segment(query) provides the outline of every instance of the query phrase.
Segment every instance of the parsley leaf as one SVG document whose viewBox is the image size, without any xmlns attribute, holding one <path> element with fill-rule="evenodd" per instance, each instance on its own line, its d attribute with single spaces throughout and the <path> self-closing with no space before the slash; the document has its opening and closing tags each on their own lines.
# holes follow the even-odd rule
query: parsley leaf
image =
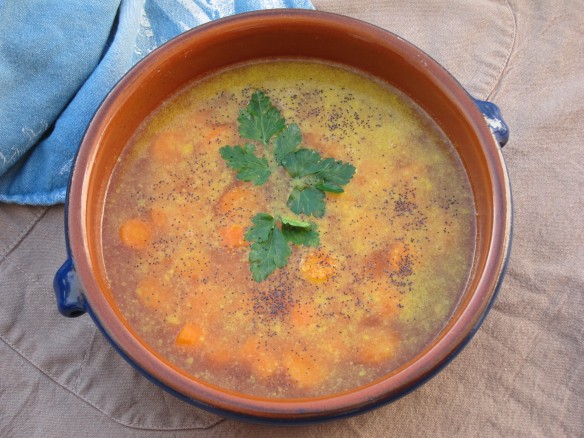
<svg viewBox="0 0 584 438">
<path fill-rule="evenodd" d="M 337 194 L 345 192 L 343 188 L 339 186 L 334 184 L 330 184 L 322 182 L 315 185 L 316 188 L 325 192 L 337 193 Z"/>
<path fill-rule="evenodd" d="M 255 155 L 255 146 L 251 144 L 247 144 L 244 146 L 225 146 L 219 149 L 222 157 L 227 163 L 227 165 L 237 171 L 237 178 L 243 181 L 252 182 L 256 185 L 261 185 L 265 183 L 271 174 L 266 158 L 260 158 Z"/>
<path fill-rule="evenodd" d="M 355 167 L 348 163 L 343 163 L 342 161 L 338 161 L 332 158 L 328 158 L 321 161 L 319 167 L 320 167 L 317 174 L 323 181 L 322 186 L 327 188 L 321 190 L 339 193 L 343 191 L 342 186 L 348 184 L 354 175 L 356 170 Z"/>
<path fill-rule="evenodd" d="M 316 217 L 323 217 L 325 212 L 325 192 L 314 187 L 306 187 L 304 188 L 294 188 L 289 196 L 287 203 L 288 207 L 296 214 L 303 214 L 312 215 Z"/>
<path fill-rule="evenodd" d="M 275 225 L 275 221 L 273 217 L 266 213 L 257 213 L 252 219 L 253 224 L 246 232 L 244 236 L 247 241 L 252 242 L 264 242 L 269 239 L 269 235 Z"/>
<path fill-rule="evenodd" d="M 291 227 L 299 228 L 304 229 L 310 229 L 313 224 L 313 223 L 291 218 L 285 217 L 281 217 L 281 221 L 283 225 L 287 225 Z"/>
<path fill-rule="evenodd" d="M 297 178 L 305 177 L 306 176 L 317 173 L 319 169 L 319 164 L 321 160 L 320 154 L 316 151 L 309 149 L 300 149 L 285 156 L 282 162 L 282 164 L 288 172 L 290 176 Z"/>
<path fill-rule="evenodd" d="M 285 156 L 281 163 L 290 175 L 298 180 L 289 196 L 287 205 L 294 213 L 312 215 L 316 217 L 323 217 L 325 209 L 324 192 L 340 193 L 344 191 L 342 187 L 351 180 L 355 172 L 355 168 L 351 164 L 336 160 L 332 158 L 321 159 L 320 154 L 314 150 L 306 149 L 300 149 Z"/>
<path fill-rule="evenodd" d="M 277 163 L 281 165 L 284 158 L 289 154 L 295 151 L 301 145 L 302 138 L 298 124 L 291 124 L 283 130 L 280 133 L 277 137 L 275 143 L 274 153 Z"/>
<path fill-rule="evenodd" d="M 252 277 L 256 282 L 260 282 L 264 280 L 277 268 L 282 268 L 287 264 L 291 251 L 288 241 L 282 232 L 276 225 L 276 221 L 271 215 L 264 213 L 259 213 L 251 221 L 255 224 L 248 229 L 245 235 L 246 240 L 253 242 L 249 255 L 250 268 L 252 273 Z"/>
<path fill-rule="evenodd" d="M 316 224 L 312 222 L 307 222 L 281 217 L 282 225 L 282 231 L 287 240 L 294 244 L 315 247 L 320 246 L 320 239 Z"/>
<path fill-rule="evenodd" d="M 241 136 L 249 139 L 261 141 L 267 147 L 271 138 L 285 128 L 285 121 L 278 109 L 273 106 L 269 98 L 262 91 L 258 90 L 252 94 L 251 99 L 246 108 L 240 111 L 238 119 L 239 125 L 238 129 Z"/>
</svg>

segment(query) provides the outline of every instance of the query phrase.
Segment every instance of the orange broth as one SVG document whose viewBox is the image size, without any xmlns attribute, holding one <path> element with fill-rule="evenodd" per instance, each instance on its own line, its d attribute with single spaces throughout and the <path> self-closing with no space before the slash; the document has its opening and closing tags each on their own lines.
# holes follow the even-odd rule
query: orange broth
<svg viewBox="0 0 584 438">
<path fill-rule="evenodd" d="M 102 236 L 107 277 L 121 313 L 146 344 L 177 367 L 206 382 L 251 395 L 275 398 L 301 398 L 337 393 L 372 382 L 409 361 L 436 337 L 455 309 L 470 273 L 475 245 L 475 212 L 470 184 L 453 146 L 435 123 L 414 103 L 394 89 L 343 67 L 307 61 L 273 61 L 240 66 L 193 83 L 165 103 L 141 127 L 124 150 L 111 179 L 105 201 Z M 243 236 L 256 212 L 293 216 L 285 205 L 291 182 L 282 167 L 261 187 L 239 180 L 218 153 L 221 146 L 252 143 L 238 135 L 237 116 L 257 88 L 264 91 L 289 123 L 299 124 L 304 146 L 356 166 L 356 174 L 341 194 L 327 194 L 325 217 L 308 219 L 318 224 L 321 244 L 318 248 L 294 246 L 288 264 L 260 283 L 252 281 L 248 259 L 249 247 Z"/>
</svg>

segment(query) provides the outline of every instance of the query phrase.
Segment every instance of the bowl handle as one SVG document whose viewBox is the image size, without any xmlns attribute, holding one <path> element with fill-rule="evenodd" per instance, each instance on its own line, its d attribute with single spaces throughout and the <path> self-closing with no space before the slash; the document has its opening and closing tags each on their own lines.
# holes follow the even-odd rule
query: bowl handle
<svg viewBox="0 0 584 438">
<path fill-rule="evenodd" d="M 483 114 L 488 126 L 492 132 L 495 138 L 501 147 L 505 146 L 509 139 L 509 128 L 503 119 L 499 108 L 494 104 L 490 102 L 474 99 L 475 102 L 479 109 Z"/>
<path fill-rule="evenodd" d="M 79 284 L 73 263 L 71 258 L 68 258 L 57 272 L 54 279 L 53 285 L 56 296 L 58 310 L 63 315 L 69 317 L 78 317 L 86 312 L 85 302 L 82 291 Z"/>
</svg>

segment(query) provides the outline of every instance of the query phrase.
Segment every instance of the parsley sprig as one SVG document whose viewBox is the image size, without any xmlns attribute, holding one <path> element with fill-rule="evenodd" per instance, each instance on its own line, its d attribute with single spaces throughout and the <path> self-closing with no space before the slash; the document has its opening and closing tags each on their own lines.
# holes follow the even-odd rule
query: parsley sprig
<svg viewBox="0 0 584 438">
<path fill-rule="evenodd" d="M 294 186 L 286 204 L 294 213 L 312 215 L 316 217 L 323 217 L 325 212 L 325 192 L 340 193 L 344 191 L 343 186 L 349 183 L 355 172 L 355 168 L 351 164 L 337 161 L 332 158 L 322 159 L 319 153 L 310 149 L 300 149 L 287 155 L 281 162 L 289 174 L 295 179 Z"/>
<path fill-rule="evenodd" d="M 310 246 L 318 246 L 320 242 L 316 224 L 283 217 L 275 218 L 267 213 L 258 213 L 252 220 L 253 224 L 247 231 L 244 236 L 247 241 L 252 242 L 249 260 L 253 279 L 258 282 L 265 280 L 276 268 L 282 268 L 287 264 L 291 251 L 289 243 Z"/>
<path fill-rule="evenodd" d="M 352 178 L 356 168 L 350 164 L 330 158 L 322 158 L 317 151 L 301 147 L 302 137 L 299 126 L 294 123 L 287 125 L 279 110 L 274 106 L 263 91 L 258 90 L 253 93 L 247 106 L 240 111 L 238 119 L 238 129 L 241 137 L 260 142 L 263 146 L 258 157 L 255 145 L 247 143 L 243 146 L 225 146 L 220 149 L 220 154 L 228 166 L 235 170 L 238 179 L 258 185 L 264 185 L 276 169 L 281 165 L 291 178 L 291 190 L 287 200 L 287 205 L 294 214 L 302 214 L 319 218 L 324 216 L 326 204 L 326 192 L 341 193 Z M 244 235 L 245 239 L 252 243 L 249 259 L 253 280 L 261 282 L 276 269 L 285 266 L 291 253 L 290 244 L 314 246 L 321 244 L 316 224 L 286 217 L 275 217 L 267 213 L 258 213 L 252 220 L 253 224 Z"/>
<path fill-rule="evenodd" d="M 277 108 L 272 105 L 270 100 L 263 92 L 259 90 L 253 93 L 250 101 L 246 108 L 241 110 L 238 117 L 239 127 L 238 129 L 241 136 L 248 139 L 261 141 L 267 147 L 272 137 L 282 131 L 285 127 L 285 120 L 281 115 Z"/>
<path fill-rule="evenodd" d="M 243 181 L 252 182 L 256 185 L 263 185 L 268 179 L 271 173 L 269 168 L 267 159 L 264 157 L 257 157 L 255 154 L 255 146 L 251 144 L 246 144 L 243 146 L 226 146 L 220 149 L 220 153 L 222 157 L 228 164 L 232 168 L 237 171 L 237 178 Z"/>
</svg>

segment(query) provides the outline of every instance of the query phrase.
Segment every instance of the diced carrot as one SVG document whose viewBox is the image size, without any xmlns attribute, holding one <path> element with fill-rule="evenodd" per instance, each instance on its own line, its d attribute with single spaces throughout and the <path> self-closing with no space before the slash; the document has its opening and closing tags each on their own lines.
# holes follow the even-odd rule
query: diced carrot
<svg viewBox="0 0 584 438">
<path fill-rule="evenodd" d="M 300 267 L 301 272 L 305 278 L 313 283 L 323 283 L 335 275 L 336 265 L 334 259 L 323 251 L 320 250 L 310 253 L 302 259 Z"/>
<path fill-rule="evenodd" d="M 220 229 L 220 234 L 222 238 L 224 245 L 230 248 L 236 248 L 245 246 L 247 243 L 244 238 L 245 228 L 239 224 L 235 224 L 224 227 Z"/>
<path fill-rule="evenodd" d="M 257 191 L 243 185 L 235 185 L 223 193 L 218 202 L 218 211 L 223 214 L 229 213 L 245 212 L 253 212 L 257 211 L 260 205 L 259 200 L 257 195 Z"/>
<path fill-rule="evenodd" d="M 224 140 L 227 139 L 232 129 L 227 125 L 221 125 L 215 128 L 214 128 L 205 135 L 203 142 L 204 146 L 219 146 L 223 145 Z"/>
<path fill-rule="evenodd" d="M 357 356 L 357 360 L 360 362 L 374 365 L 379 364 L 393 357 L 395 353 L 398 341 L 396 333 L 381 329 L 371 329 L 361 334 L 361 338 L 356 347 L 358 351 Z"/>
<path fill-rule="evenodd" d="M 386 285 L 381 285 L 377 282 L 372 282 L 369 291 L 361 298 L 361 302 L 366 306 L 367 312 L 364 316 L 365 320 L 370 322 L 375 325 L 387 324 L 394 320 L 399 310 L 399 298 L 400 294 L 392 290 L 388 280 Z"/>
<path fill-rule="evenodd" d="M 322 142 L 322 137 L 323 136 L 318 133 L 307 131 L 309 132 L 303 132 L 302 137 L 303 144 L 305 144 L 310 148 L 320 151 L 320 147 Z"/>
<path fill-rule="evenodd" d="M 376 278 L 388 273 L 389 271 L 386 248 L 372 252 L 365 257 L 367 271 L 371 273 Z"/>
<path fill-rule="evenodd" d="M 190 116 L 194 127 L 202 129 L 212 123 L 214 118 L 216 117 L 215 110 L 210 108 L 206 108 L 204 109 L 200 109 L 195 112 Z"/>
<path fill-rule="evenodd" d="M 303 144 L 305 144 L 309 147 L 318 151 L 323 158 L 334 157 L 338 160 L 344 161 L 348 161 L 350 157 L 345 147 L 338 142 L 329 140 L 324 138 L 323 134 L 311 132 L 303 133 Z"/>
<path fill-rule="evenodd" d="M 241 352 L 242 356 L 250 366 L 254 374 L 255 375 L 264 379 L 269 378 L 279 370 L 281 366 L 280 361 L 274 352 L 267 350 L 260 337 L 254 336 L 248 338 L 242 347 Z"/>
<path fill-rule="evenodd" d="M 136 218 L 132 218 L 125 221 L 120 228 L 120 238 L 122 243 L 126 246 L 136 249 L 145 249 L 151 239 L 151 231 L 149 225 L 141 219 Z"/>
<path fill-rule="evenodd" d="M 385 169 L 386 165 L 383 160 L 364 159 L 362 162 L 353 163 L 357 170 L 351 182 L 353 185 L 361 187 L 373 183 L 381 177 L 385 177 L 388 173 Z"/>
<path fill-rule="evenodd" d="M 374 277 L 380 277 L 399 270 L 406 257 L 411 254 L 411 248 L 407 245 L 400 241 L 398 241 L 391 244 L 385 248 L 374 252 L 368 257 L 368 264 Z"/>
<path fill-rule="evenodd" d="M 205 334 L 203 328 L 196 324 L 191 322 L 184 325 L 178 334 L 176 338 L 175 343 L 180 346 L 191 347 L 199 347 L 204 343 L 205 339 Z"/>
<path fill-rule="evenodd" d="M 161 163 L 170 164 L 179 162 L 185 157 L 190 155 L 193 151 L 193 145 L 188 140 L 184 134 L 176 131 L 166 131 L 158 134 L 154 139 L 151 145 L 151 153 L 154 160 Z"/>
<path fill-rule="evenodd" d="M 314 360 L 306 356 L 301 356 L 293 352 L 288 352 L 284 358 L 284 365 L 288 375 L 298 388 L 313 388 L 322 383 L 326 375 L 326 372 L 322 365 L 318 363 Z"/>
<path fill-rule="evenodd" d="M 152 309 L 164 309 L 169 307 L 173 301 L 173 293 L 172 289 L 165 285 L 158 278 L 146 277 L 138 283 L 135 292 L 142 304 Z"/>
<path fill-rule="evenodd" d="M 295 327 L 305 327 L 312 324 L 312 323 L 316 323 L 315 313 L 315 309 L 311 305 L 305 304 L 300 304 L 296 303 L 291 310 L 289 316 L 291 324 Z"/>
</svg>

